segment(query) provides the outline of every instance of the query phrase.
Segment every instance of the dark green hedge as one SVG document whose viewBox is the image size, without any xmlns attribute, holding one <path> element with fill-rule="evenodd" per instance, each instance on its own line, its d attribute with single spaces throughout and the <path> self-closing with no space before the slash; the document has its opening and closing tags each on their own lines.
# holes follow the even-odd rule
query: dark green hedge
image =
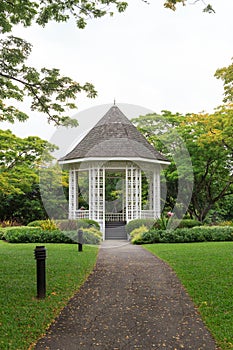
<svg viewBox="0 0 233 350">
<path fill-rule="evenodd" d="M 157 230 L 153 229 L 134 238 L 132 241 L 135 244 L 162 243 L 184 243 L 193 242 L 216 241 L 233 241 L 233 227 L 222 227 L 212 226 L 214 227 L 202 226 L 204 227 L 184 228 L 172 230 Z"/>
<path fill-rule="evenodd" d="M 77 231 L 62 231 L 58 230 L 48 231 L 43 230 L 39 227 L 34 227 L 23 226 L 19 227 L 14 227 L 0 230 L 3 239 L 10 243 L 77 243 Z M 102 238 L 97 233 L 87 229 L 83 232 L 83 244 L 99 244 Z"/>
<path fill-rule="evenodd" d="M 149 229 L 153 228 L 158 229 L 164 229 L 163 225 L 164 225 L 161 219 L 137 219 L 129 222 L 126 226 L 126 231 L 128 235 L 134 230 L 142 226 L 146 226 Z M 192 219 L 184 219 L 179 221 L 175 219 L 170 224 L 174 224 L 175 228 L 190 228 L 203 225 L 199 221 Z"/>
</svg>

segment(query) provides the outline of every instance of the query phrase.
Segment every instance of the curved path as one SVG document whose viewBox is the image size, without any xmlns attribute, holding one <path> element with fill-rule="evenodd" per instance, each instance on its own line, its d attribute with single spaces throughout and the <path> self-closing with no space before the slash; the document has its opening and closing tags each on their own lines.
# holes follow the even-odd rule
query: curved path
<svg viewBox="0 0 233 350">
<path fill-rule="evenodd" d="M 57 320 L 52 324 L 45 337 L 39 340 L 34 349 L 39 350 L 82 350 L 101 349 L 112 350 L 155 349 L 176 350 L 180 349 L 205 350 L 215 350 L 217 347 L 211 335 L 205 327 L 192 302 L 171 268 L 165 263 L 141 247 L 132 245 L 126 242 L 105 241 L 101 247 L 95 269 L 84 284 L 63 310 Z"/>
</svg>

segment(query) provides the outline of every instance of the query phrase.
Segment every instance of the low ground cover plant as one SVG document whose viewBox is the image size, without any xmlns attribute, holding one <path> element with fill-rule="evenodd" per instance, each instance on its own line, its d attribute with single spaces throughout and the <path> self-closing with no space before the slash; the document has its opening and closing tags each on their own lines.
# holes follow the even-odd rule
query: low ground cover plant
<svg viewBox="0 0 233 350">
<path fill-rule="evenodd" d="M 232 310 L 233 290 L 232 286 L 233 274 L 233 253 L 233 242 L 206 242 L 193 244 L 189 243 L 183 244 L 155 244 L 143 246 L 154 254 L 167 262 L 173 268 L 201 313 L 202 318 L 218 343 L 222 350 L 228 350 L 233 349 L 233 314 Z"/>
<path fill-rule="evenodd" d="M 137 219 L 130 221 L 126 226 L 125 228 L 128 235 L 134 230 L 143 226 L 147 227 L 148 229 L 154 226 L 157 220 L 153 219 Z"/>
<path fill-rule="evenodd" d="M 144 225 L 140 226 L 141 227 L 134 229 L 132 232 L 131 230 L 130 236 L 132 242 L 132 239 L 136 239 L 141 237 L 142 234 L 148 232 L 148 228 Z"/>
<path fill-rule="evenodd" d="M 46 262 L 47 288 L 46 298 L 43 300 L 36 299 L 36 265 L 34 257 L 34 250 L 37 244 L 10 244 L 0 240 L 0 264 L 2 272 L 0 275 L 0 299 L 1 303 L 0 314 L 0 350 L 24 350 L 31 349 L 30 344 L 34 343 L 45 331 L 48 326 L 60 312 L 74 294 L 83 283 L 91 272 L 95 264 L 98 250 L 96 246 L 85 245 L 82 253 L 79 253 L 76 246 L 71 244 L 46 244 L 47 255 Z"/>
</svg>

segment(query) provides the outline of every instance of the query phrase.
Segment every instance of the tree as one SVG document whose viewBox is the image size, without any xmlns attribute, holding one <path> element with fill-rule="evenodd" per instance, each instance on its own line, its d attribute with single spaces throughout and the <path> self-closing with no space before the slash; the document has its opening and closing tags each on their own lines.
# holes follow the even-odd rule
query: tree
<svg viewBox="0 0 233 350">
<path fill-rule="evenodd" d="M 56 147 L 48 142 L 43 140 L 38 137 L 32 137 L 22 138 L 15 136 L 10 130 L 2 131 L 0 129 L 0 142 L 1 146 L 0 157 L 0 220 L 16 220 L 22 223 L 26 223 L 33 220 L 47 217 L 41 198 L 39 184 L 39 168 L 52 160 L 52 156 L 50 154 Z"/>
<path fill-rule="evenodd" d="M 228 67 L 224 67 L 219 69 L 215 72 L 215 77 L 222 80 L 224 85 L 224 92 L 225 98 L 224 96 L 223 102 L 227 103 L 233 103 L 233 63 L 231 63 Z"/>
<path fill-rule="evenodd" d="M 184 185 L 183 188 L 183 196 L 182 200 L 185 200 L 186 193 L 190 191 L 190 180 L 191 182 L 190 164 L 184 160 L 184 155 L 180 151 L 180 138 L 176 136 L 178 134 L 184 142 L 191 157 L 193 173 L 193 189 L 188 208 L 191 217 L 195 217 L 202 222 L 211 210 L 222 200 L 233 193 L 233 172 L 232 143 L 232 115 L 226 112 L 226 106 L 221 109 L 218 109 L 213 115 L 205 114 L 192 114 L 184 116 L 165 111 L 160 117 L 154 114 L 138 118 L 134 120 L 135 123 L 153 145 L 159 150 L 166 154 L 171 160 L 171 164 L 165 172 L 166 177 L 168 184 L 168 193 L 167 200 L 170 207 L 174 207 L 178 190 L 178 182 L 180 178 Z"/>
<path fill-rule="evenodd" d="M 113 14 L 111 9 L 114 5 L 120 13 L 125 10 L 128 3 L 116 0 L 106 0 L 90 1 L 82 0 L 54 1 L 48 0 L 32 1 L 28 0 L 22 1 L 16 1 L 10 0 L 0 2 L 0 28 L 2 37 L 0 41 L 0 82 L 1 86 L 0 95 L 0 121 L 6 120 L 12 122 L 17 119 L 24 122 L 29 116 L 12 105 L 6 105 L 6 100 L 11 99 L 22 101 L 26 95 L 31 98 L 31 109 L 47 114 L 48 122 L 52 122 L 56 125 L 77 125 L 77 121 L 73 120 L 66 114 L 68 109 L 76 108 L 74 101 L 78 92 L 85 91 L 88 97 L 96 97 L 96 92 L 93 85 L 89 83 L 81 84 L 74 81 L 69 77 L 61 76 L 59 69 L 50 69 L 44 68 L 38 70 L 25 64 L 31 52 L 32 47 L 29 43 L 22 39 L 11 35 L 7 37 L 3 34 L 11 32 L 14 25 L 21 24 L 26 27 L 36 23 L 44 27 L 49 21 L 54 20 L 58 22 L 67 21 L 73 16 L 79 28 L 84 28 L 88 18 L 92 17 L 96 18 L 104 16 L 108 13 Z"/>
<path fill-rule="evenodd" d="M 68 217 L 68 196 L 69 176 L 68 171 L 62 170 L 60 166 L 56 162 L 55 164 L 51 163 L 46 163 L 45 166 L 41 167 L 39 172 L 40 178 L 40 193 L 42 202 L 47 214 L 50 218 L 59 219 L 64 219 Z"/>
<path fill-rule="evenodd" d="M 176 10 L 178 4 L 182 4 L 184 6 L 189 2 L 186 0 L 166 0 L 163 7 L 168 8 L 174 11 Z M 214 13 L 215 12 L 211 4 L 205 4 L 203 0 L 197 0 L 193 2 L 196 3 L 202 1 L 204 5 L 203 12 L 212 13 Z"/>
<path fill-rule="evenodd" d="M 5 194 L 20 193 L 25 193 L 30 188 L 33 183 L 37 182 L 38 176 L 37 172 L 42 161 L 50 161 L 52 158 L 50 154 L 56 147 L 48 142 L 43 140 L 38 137 L 33 137 L 21 138 L 16 136 L 9 130 L 4 131 L 0 130 L 0 142 L 1 146 L 0 159 L 0 191 Z"/>
<path fill-rule="evenodd" d="M 82 0 L 43 0 L 33 1 L 27 0 L 21 1 L 9 0 L 0 2 L 0 30 L 1 34 L 0 45 L 0 82 L 1 86 L 0 95 L 0 121 L 6 120 L 12 122 L 16 120 L 25 121 L 29 116 L 14 106 L 6 104 L 8 99 L 23 101 L 25 96 L 31 97 L 31 109 L 41 112 L 46 114 L 49 122 L 59 125 L 73 126 L 77 125 L 77 121 L 70 118 L 66 111 L 77 107 L 74 102 L 77 94 L 83 91 L 91 98 L 98 94 L 91 83 L 80 84 L 69 77 L 62 76 L 57 68 L 52 69 L 42 68 L 38 70 L 33 67 L 28 66 L 26 63 L 32 49 L 31 44 L 22 39 L 11 35 L 7 37 L 5 34 L 11 32 L 14 26 L 19 24 L 28 27 L 35 23 L 44 27 L 50 21 L 65 22 L 72 18 L 75 20 L 78 28 L 84 28 L 89 18 L 99 18 L 108 14 L 113 15 L 114 11 L 122 12 L 126 10 L 128 2 L 116 0 L 98 0 L 94 1 Z M 164 7 L 174 10 L 176 9 L 177 4 L 186 4 L 188 0 L 165 0 Z M 207 5 L 203 11 L 213 12 L 211 5 Z M 143 0 L 146 4 L 149 1 Z"/>
</svg>

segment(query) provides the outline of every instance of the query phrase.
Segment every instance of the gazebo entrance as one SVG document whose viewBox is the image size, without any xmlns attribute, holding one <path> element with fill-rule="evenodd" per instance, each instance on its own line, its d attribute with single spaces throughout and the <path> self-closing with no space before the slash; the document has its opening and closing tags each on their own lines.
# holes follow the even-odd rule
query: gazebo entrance
<svg viewBox="0 0 233 350">
<path fill-rule="evenodd" d="M 126 212 L 125 201 L 126 203 L 125 194 L 125 173 L 123 169 L 116 170 L 110 169 L 106 169 L 105 174 L 105 223 L 116 222 L 126 222 Z"/>
<path fill-rule="evenodd" d="M 70 170 L 69 203 L 69 215 L 70 219 L 88 218 L 97 221 L 100 225 L 104 234 L 106 228 L 111 228 L 119 226 L 123 226 L 129 221 L 140 218 L 156 218 L 160 217 L 160 166 L 146 163 L 137 164 L 131 161 L 109 161 L 104 163 L 94 162 L 81 164 L 79 168 L 74 170 Z M 109 233 L 107 235 L 109 240 Z"/>
</svg>

